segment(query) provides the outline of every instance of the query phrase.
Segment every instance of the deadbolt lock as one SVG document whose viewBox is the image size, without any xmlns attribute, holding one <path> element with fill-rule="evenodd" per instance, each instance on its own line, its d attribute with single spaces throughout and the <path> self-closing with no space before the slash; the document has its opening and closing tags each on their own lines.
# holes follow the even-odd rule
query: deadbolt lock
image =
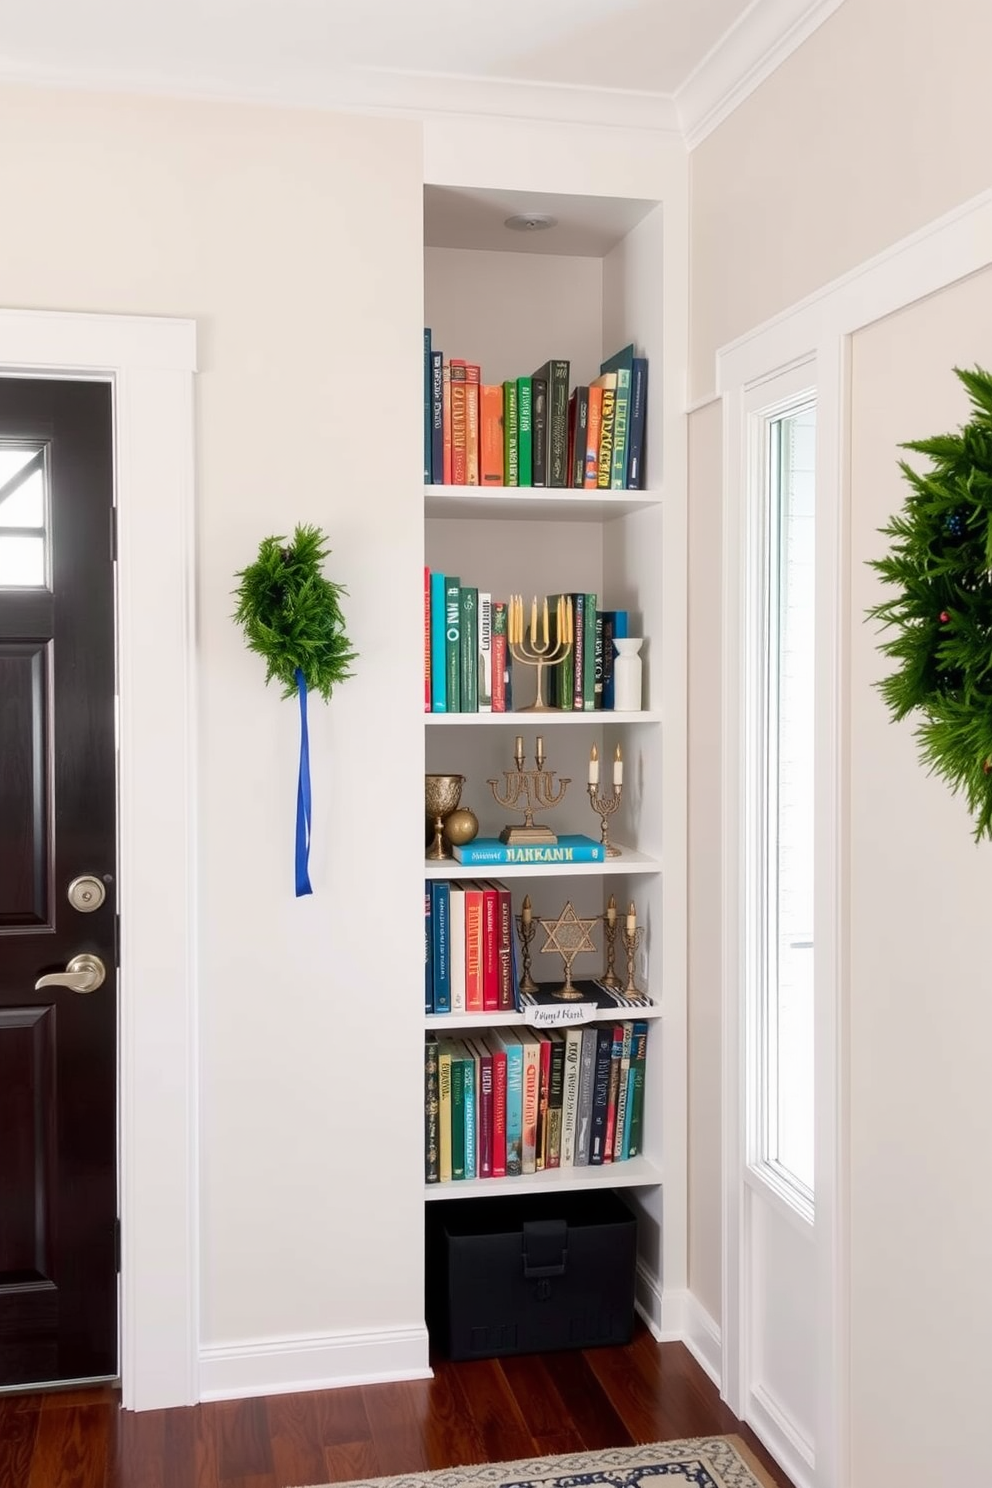
<svg viewBox="0 0 992 1488">
<path fill-rule="evenodd" d="M 106 899 L 106 890 L 102 880 L 92 875 L 82 875 L 75 878 L 70 884 L 67 891 L 67 898 L 72 907 L 82 913 L 90 913 L 100 908 Z"/>
</svg>

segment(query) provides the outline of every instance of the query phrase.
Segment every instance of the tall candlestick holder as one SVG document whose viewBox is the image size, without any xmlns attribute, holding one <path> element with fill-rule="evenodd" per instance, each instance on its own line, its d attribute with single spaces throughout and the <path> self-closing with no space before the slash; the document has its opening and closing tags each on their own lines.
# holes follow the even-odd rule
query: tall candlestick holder
<svg viewBox="0 0 992 1488">
<path fill-rule="evenodd" d="M 616 911 L 615 899 L 612 895 L 607 911 L 603 917 L 606 958 L 606 962 L 604 974 L 600 979 L 603 985 L 611 989 L 619 989 L 621 985 L 620 980 L 616 974 L 615 966 L 618 923 Z"/>
<path fill-rule="evenodd" d="M 622 851 L 609 841 L 608 820 L 617 810 L 620 804 L 622 793 L 622 783 L 613 784 L 611 795 L 602 794 L 599 785 L 590 783 L 587 787 L 590 803 L 595 813 L 599 815 L 601 828 L 601 841 L 607 857 L 617 857 L 622 855 Z"/>
<path fill-rule="evenodd" d="M 521 949 L 521 973 L 519 981 L 519 988 L 522 993 L 536 992 L 539 988 L 531 975 L 531 946 L 536 932 L 538 917 L 533 916 L 529 896 L 525 896 L 522 907 L 522 913 L 515 917 Z"/>
<path fill-rule="evenodd" d="M 514 710 L 522 712 L 561 711 L 545 703 L 543 695 L 543 676 L 545 667 L 563 662 L 570 654 L 573 642 L 573 620 L 571 599 L 558 601 L 556 609 L 556 633 L 553 641 L 550 632 L 548 602 L 546 597 L 543 604 L 543 631 L 539 634 L 537 603 L 536 596 L 532 605 L 530 631 L 525 633 L 522 595 L 511 595 L 508 602 L 507 627 L 507 644 L 512 657 L 518 664 L 536 667 L 536 699 L 534 704 Z"/>
<path fill-rule="evenodd" d="M 626 953 L 627 971 L 627 981 L 623 991 L 624 995 L 630 997 L 644 995 L 641 989 L 637 988 L 635 977 L 635 958 L 642 941 L 644 932 L 643 927 L 635 925 L 631 928 L 627 922 L 622 929 L 623 944 Z M 631 905 L 631 910 L 627 917 L 628 922 L 634 909 Z"/>
<path fill-rule="evenodd" d="M 505 826 L 499 835 L 500 841 L 510 845 L 533 844 L 557 844 L 557 835 L 550 827 L 534 822 L 534 809 L 550 809 L 561 802 L 571 781 L 566 777 L 559 777 L 557 787 L 553 783 L 555 772 L 544 770 L 545 757 L 542 738 L 537 738 L 536 769 L 524 770 L 523 737 L 517 736 L 515 743 L 514 770 L 504 770 L 502 791 L 497 777 L 487 780 L 497 805 L 522 812 L 525 819 L 520 826 Z M 524 804 L 518 804 L 523 797 Z"/>
</svg>

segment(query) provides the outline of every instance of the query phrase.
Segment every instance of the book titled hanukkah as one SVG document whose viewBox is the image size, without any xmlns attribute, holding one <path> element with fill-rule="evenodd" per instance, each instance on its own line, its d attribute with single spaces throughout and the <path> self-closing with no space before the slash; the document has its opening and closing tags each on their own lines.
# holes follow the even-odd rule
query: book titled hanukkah
<svg viewBox="0 0 992 1488">
<path fill-rule="evenodd" d="M 558 865 L 572 863 L 592 863 L 604 861 L 605 851 L 602 843 L 583 835 L 560 835 L 556 843 L 540 843 L 513 845 L 504 843 L 497 838 L 477 838 L 466 844 L 453 846 L 452 850 L 456 860 L 466 867 L 498 865 Z"/>
</svg>

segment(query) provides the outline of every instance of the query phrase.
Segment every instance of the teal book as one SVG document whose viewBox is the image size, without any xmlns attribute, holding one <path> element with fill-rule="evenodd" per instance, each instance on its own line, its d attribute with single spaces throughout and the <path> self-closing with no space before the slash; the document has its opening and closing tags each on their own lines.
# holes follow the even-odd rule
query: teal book
<svg viewBox="0 0 992 1488">
<path fill-rule="evenodd" d="M 445 627 L 445 611 L 446 579 L 443 573 L 430 572 L 430 625 L 431 647 L 431 707 L 433 712 L 442 713 L 447 711 Z"/>
<path fill-rule="evenodd" d="M 529 487 L 533 485 L 532 474 L 533 467 L 532 440 L 532 379 L 528 377 L 521 377 L 516 380 L 517 398 L 518 459 L 518 479 L 520 487 Z"/>
<path fill-rule="evenodd" d="M 460 578 L 448 575 L 445 579 L 445 604 L 444 613 L 445 635 L 445 660 L 447 712 L 461 712 L 461 708 L 460 595 Z"/>
<path fill-rule="evenodd" d="M 614 489 L 625 489 L 627 485 L 629 445 L 629 426 L 634 347 L 632 343 L 601 364 L 600 375 L 615 372 L 617 377 L 614 408 L 613 439 L 609 488 Z"/>
<path fill-rule="evenodd" d="M 459 611 L 460 710 L 464 713 L 478 713 L 478 651 L 479 641 L 478 618 L 478 589 L 472 586 L 461 586 L 460 590 Z"/>
<path fill-rule="evenodd" d="M 604 861 L 604 849 L 602 843 L 582 834 L 560 835 L 556 844 L 529 844 L 516 846 L 504 843 L 497 838 L 477 838 L 466 844 L 456 844 L 452 849 L 455 859 L 465 867 L 505 866 L 514 864 L 533 865 L 559 865 L 565 863 L 590 863 Z"/>
<path fill-rule="evenodd" d="M 519 473 L 519 420 L 518 385 L 515 380 L 508 380 L 503 382 L 504 405 L 503 416 L 504 466 L 504 484 L 508 487 L 515 487 L 520 484 Z"/>
<path fill-rule="evenodd" d="M 523 1167 L 523 1046 L 511 1030 L 494 1030 L 493 1037 L 505 1052 L 506 1064 L 505 1131 L 506 1155 L 506 1177 L 522 1176 Z"/>
</svg>

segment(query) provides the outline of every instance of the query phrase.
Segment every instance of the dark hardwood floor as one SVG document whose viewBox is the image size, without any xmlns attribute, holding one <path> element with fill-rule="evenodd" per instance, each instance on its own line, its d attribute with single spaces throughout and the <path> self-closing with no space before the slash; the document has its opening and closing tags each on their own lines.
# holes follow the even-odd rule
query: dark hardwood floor
<svg viewBox="0 0 992 1488">
<path fill-rule="evenodd" d="M 738 1432 L 781 1488 L 793 1488 L 752 1434 L 723 1406 L 713 1385 L 681 1344 L 658 1344 L 641 1326 L 630 1346 L 457 1364 L 436 1360 L 434 1379 L 205 1404 L 193 1408 L 135 1414 L 120 1411 L 118 1393 L 108 1386 L 0 1396 L 0 1488 L 294 1488 L 358 1478 L 676 1438 Z"/>
</svg>

